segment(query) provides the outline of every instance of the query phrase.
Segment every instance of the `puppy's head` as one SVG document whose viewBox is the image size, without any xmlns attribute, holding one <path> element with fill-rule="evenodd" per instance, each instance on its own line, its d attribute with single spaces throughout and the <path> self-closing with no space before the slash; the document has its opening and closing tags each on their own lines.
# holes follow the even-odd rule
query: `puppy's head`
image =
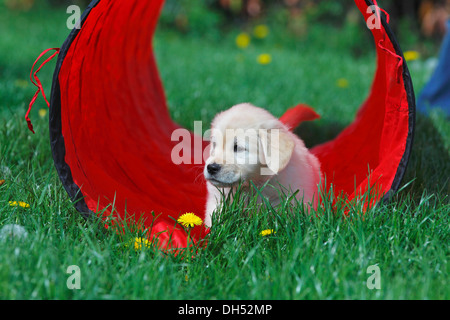
<svg viewBox="0 0 450 320">
<path fill-rule="evenodd" d="M 257 183 L 265 181 L 286 167 L 291 157 L 295 144 L 294 140 L 281 122 L 267 111 L 249 104 L 239 104 L 216 116 L 212 123 L 210 156 L 207 160 L 204 171 L 205 178 L 214 185 L 218 187 L 233 187 L 241 182 L 245 183 L 251 180 Z"/>
</svg>

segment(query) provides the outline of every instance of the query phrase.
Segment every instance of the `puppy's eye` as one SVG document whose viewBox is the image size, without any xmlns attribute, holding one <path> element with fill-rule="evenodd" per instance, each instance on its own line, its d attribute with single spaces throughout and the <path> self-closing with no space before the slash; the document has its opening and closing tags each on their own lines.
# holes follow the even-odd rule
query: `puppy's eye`
<svg viewBox="0 0 450 320">
<path fill-rule="evenodd" d="M 241 147 L 236 143 L 234 145 L 234 151 L 235 153 L 245 151 L 245 148 Z"/>
</svg>

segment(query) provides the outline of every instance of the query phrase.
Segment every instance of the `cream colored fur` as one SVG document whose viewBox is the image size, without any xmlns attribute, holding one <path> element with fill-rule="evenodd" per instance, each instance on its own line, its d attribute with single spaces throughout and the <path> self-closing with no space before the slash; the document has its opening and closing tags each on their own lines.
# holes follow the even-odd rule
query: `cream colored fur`
<svg viewBox="0 0 450 320">
<path fill-rule="evenodd" d="M 212 123 L 211 146 L 211 153 L 205 164 L 204 174 L 207 181 L 208 196 L 205 219 L 205 225 L 210 227 L 213 213 L 221 204 L 223 198 L 222 193 L 226 196 L 241 183 L 244 189 L 249 187 L 249 181 L 253 181 L 256 186 L 263 186 L 267 181 L 269 186 L 263 189 L 262 194 L 274 206 L 278 205 L 280 200 L 277 188 L 283 187 L 294 192 L 298 190 L 296 197 L 306 203 L 317 205 L 317 192 L 321 177 L 320 165 L 318 159 L 305 147 L 304 143 L 300 138 L 290 131 L 275 117 L 267 111 L 246 103 L 237 105 L 217 115 Z M 213 167 L 208 165 L 214 165 L 216 170 L 220 167 L 219 171 L 211 174 Z M 250 133 L 246 136 L 241 132 Z"/>
</svg>

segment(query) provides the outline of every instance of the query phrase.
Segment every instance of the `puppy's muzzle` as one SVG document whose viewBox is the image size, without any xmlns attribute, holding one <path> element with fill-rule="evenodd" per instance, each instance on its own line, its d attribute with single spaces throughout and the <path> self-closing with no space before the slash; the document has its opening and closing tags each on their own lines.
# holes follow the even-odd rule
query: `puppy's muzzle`
<svg viewBox="0 0 450 320">
<path fill-rule="evenodd" d="M 207 166 L 207 170 L 210 175 L 214 175 L 220 171 L 221 169 L 221 165 L 220 165 L 216 163 L 212 163 Z"/>
</svg>

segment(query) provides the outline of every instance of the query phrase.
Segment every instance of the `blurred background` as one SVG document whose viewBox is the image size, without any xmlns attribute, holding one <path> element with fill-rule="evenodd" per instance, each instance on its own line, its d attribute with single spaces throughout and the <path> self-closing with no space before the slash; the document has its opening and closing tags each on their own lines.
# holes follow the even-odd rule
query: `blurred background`
<svg viewBox="0 0 450 320">
<path fill-rule="evenodd" d="M 194 33 L 214 29 L 225 29 L 265 21 L 278 25 L 291 34 L 300 37 L 306 36 L 310 28 L 318 23 L 330 24 L 341 28 L 355 23 L 355 15 L 360 15 L 352 1 L 344 0 L 208 0 L 201 1 L 184 0 L 167 0 L 160 24 L 184 32 L 190 32 Z M 392 27 L 404 38 L 409 33 L 408 41 L 416 41 L 422 38 L 430 38 L 439 39 L 445 33 L 446 23 L 450 10 L 450 0 L 384 0 L 379 3 L 391 15 L 393 23 Z M 36 6 L 40 6 L 44 2 L 53 7 L 64 6 L 75 4 L 85 7 L 89 4 L 90 0 L 1 0 L 10 10 L 23 11 L 31 10 Z"/>
</svg>

